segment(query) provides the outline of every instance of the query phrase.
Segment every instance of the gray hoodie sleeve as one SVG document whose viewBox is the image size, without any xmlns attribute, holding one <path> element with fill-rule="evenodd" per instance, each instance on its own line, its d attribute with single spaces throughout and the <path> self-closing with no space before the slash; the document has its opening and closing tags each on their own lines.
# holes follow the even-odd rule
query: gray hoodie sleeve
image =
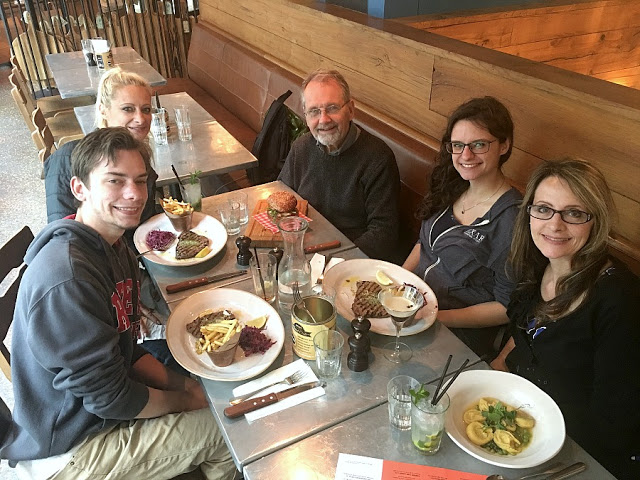
<svg viewBox="0 0 640 480">
<path fill-rule="evenodd" d="M 129 379 L 128 367 L 125 363 L 125 355 L 131 356 L 134 343 L 129 329 L 119 333 L 110 322 L 113 316 L 112 307 L 103 300 L 112 294 L 103 290 L 100 282 L 74 279 L 63 282 L 48 291 L 40 298 L 30 304 L 34 306 L 28 315 L 27 340 L 24 348 L 29 348 L 39 364 L 54 375 L 53 386 L 57 390 L 69 392 L 82 400 L 84 408 L 100 418 L 126 420 L 135 418 L 148 402 L 148 387 Z"/>
</svg>

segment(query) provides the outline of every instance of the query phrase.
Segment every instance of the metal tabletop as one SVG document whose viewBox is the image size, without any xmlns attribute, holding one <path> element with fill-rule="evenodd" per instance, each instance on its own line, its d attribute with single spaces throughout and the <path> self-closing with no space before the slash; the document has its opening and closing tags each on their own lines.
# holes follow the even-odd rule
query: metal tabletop
<svg viewBox="0 0 640 480">
<path fill-rule="evenodd" d="M 243 472 L 245 480 L 275 480 L 301 478 L 308 480 L 334 480 L 339 453 L 364 456 L 399 462 L 446 468 L 461 471 L 488 475 L 498 473 L 509 479 L 543 470 L 545 466 L 553 463 L 560 462 L 567 466 L 579 461 L 584 462 L 587 466 L 587 470 L 575 476 L 576 480 L 616 480 L 613 476 L 568 436 L 561 450 L 553 459 L 537 467 L 517 470 L 498 467 L 482 462 L 463 451 L 446 434 L 442 440 L 440 451 L 432 456 L 422 455 L 412 444 L 410 431 L 399 431 L 389 425 L 387 405 L 381 405 L 345 421 L 328 429 L 275 452 L 245 466 Z"/>
<path fill-rule="evenodd" d="M 201 177 L 226 173 L 233 171 L 256 167 L 258 163 L 256 158 L 221 125 L 216 120 L 192 125 L 192 140 L 185 142 L 179 140 L 177 128 L 172 128 L 168 133 L 168 145 L 156 145 L 151 137 L 150 142 L 153 152 L 153 162 L 154 168 L 158 175 L 157 185 L 162 186 L 176 183 L 176 179 L 171 169 L 172 163 L 181 178 L 187 178 L 190 172 L 201 171 Z"/>
<path fill-rule="evenodd" d="M 45 58 L 52 73 L 58 89 L 62 98 L 67 98 L 88 95 L 96 95 L 100 78 L 108 70 L 102 70 L 95 67 L 90 67 L 86 65 L 82 51 L 69 52 L 52 54 L 47 54 Z M 114 60 L 114 64 L 127 71 L 139 74 L 152 86 L 165 85 L 168 81 L 158 72 L 131 47 L 115 47 L 112 49 Z"/>
<path fill-rule="evenodd" d="M 414 351 L 412 358 L 406 364 L 394 364 L 384 358 L 382 347 L 394 338 L 370 333 L 372 348 L 371 362 L 367 371 L 355 372 L 348 369 L 346 359 L 349 349 L 345 342 L 341 374 L 338 378 L 330 380 L 325 388 L 326 395 L 255 421 L 249 425 L 244 417 L 232 420 L 225 417 L 223 412 L 232 396 L 232 389 L 244 382 L 223 382 L 201 379 L 207 395 L 209 403 L 234 460 L 239 469 L 263 457 L 318 433 L 387 402 L 387 382 L 396 375 L 409 375 L 422 381 L 435 381 L 441 372 L 449 354 L 453 355 L 450 369 L 458 369 L 467 357 L 473 362 L 480 362 L 479 358 L 445 327 L 437 323 L 426 331 L 416 335 L 401 337 Z M 280 310 L 285 329 L 285 341 L 283 350 L 267 372 L 299 359 L 292 349 L 290 317 Z M 336 328 L 346 339 L 353 333 L 348 320 L 338 315 Z M 358 250 L 354 249 L 343 253 L 356 252 L 362 258 L 366 256 Z M 305 361 L 315 370 L 315 362 Z M 289 474 L 279 478 L 293 478 Z M 252 288 L 247 281 L 245 287 Z"/>
<path fill-rule="evenodd" d="M 177 283 L 188 279 L 249 268 L 237 265 L 236 255 L 238 251 L 235 242 L 239 235 L 243 234 L 247 226 L 243 226 L 239 234 L 228 237 L 226 244 L 222 251 L 211 259 L 198 265 L 178 267 L 159 265 L 144 258 L 144 263 L 152 278 L 171 310 L 176 303 L 196 292 L 207 290 L 218 285 L 208 285 L 172 294 L 167 294 L 165 287 L 170 284 Z M 342 246 L 322 253 L 331 254 L 354 248 L 354 244 L 315 209 L 309 205 L 308 217 L 313 220 L 310 224 L 310 228 L 305 235 L 305 245 L 313 245 L 338 239 Z M 250 214 L 259 200 L 267 198 L 271 193 L 280 190 L 284 190 L 295 193 L 282 182 L 276 181 L 240 190 L 248 195 L 248 210 Z M 218 206 L 227 202 L 232 192 L 203 198 L 202 207 L 202 212 L 219 219 Z M 229 280 L 233 283 L 232 288 L 250 290 L 254 287 L 248 273 L 245 277 Z"/>
<path fill-rule="evenodd" d="M 175 128 L 175 116 L 174 109 L 180 105 L 186 105 L 189 109 L 192 125 L 203 123 L 215 120 L 208 112 L 189 95 L 185 92 L 180 92 L 171 94 L 159 95 L 161 106 L 167 109 L 169 116 L 169 125 L 172 129 Z M 74 107 L 74 112 L 77 119 L 84 134 L 89 133 L 95 129 L 95 105 L 85 105 L 87 106 Z"/>
</svg>

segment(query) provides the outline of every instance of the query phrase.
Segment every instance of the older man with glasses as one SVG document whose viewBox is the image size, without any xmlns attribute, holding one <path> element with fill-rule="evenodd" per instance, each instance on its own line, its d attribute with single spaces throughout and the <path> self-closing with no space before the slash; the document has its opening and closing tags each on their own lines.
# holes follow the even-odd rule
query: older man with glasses
<svg viewBox="0 0 640 480">
<path fill-rule="evenodd" d="M 381 259 L 392 259 L 396 253 L 398 233 L 398 199 L 400 188 L 399 173 L 393 152 L 383 141 L 353 123 L 355 107 L 347 82 L 341 74 L 334 70 L 317 70 L 309 75 L 302 84 L 302 98 L 306 121 L 310 131 L 294 143 L 278 178 L 295 190 L 348 237 L 369 257 Z"/>
</svg>

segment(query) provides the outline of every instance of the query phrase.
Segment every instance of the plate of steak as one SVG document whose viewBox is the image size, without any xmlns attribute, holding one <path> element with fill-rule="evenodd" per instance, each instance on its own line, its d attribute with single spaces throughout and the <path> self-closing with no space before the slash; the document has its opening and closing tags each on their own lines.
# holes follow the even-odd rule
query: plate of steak
<svg viewBox="0 0 640 480">
<path fill-rule="evenodd" d="M 136 230 L 133 237 L 134 243 L 139 252 L 145 252 L 149 250 L 146 240 L 149 233 L 155 230 L 174 233 L 177 238 L 165 251 L 154 250 L 145 254 L 144 259 L 163 265 L 174 266 L 185 266 L 198 264 L 207 261 L 217 254 L 225 246 L 227 239 L 227 233 L 221 222 L 215 218 L 200 212 L 193 212 L 191 230 L 180 233 L 174 229 L 169 219 L 164 213 L 156 215 L 139 226 Z M 195 256 L 206 247 L 211 250 L 200 259 Z"/>
<path fill-rule="evenodd" d="M 323 283 L 335 289 L 336 293 L 335 305 L 338 313 L 349 321 L 359 315 L 363 316 L 369 319 L 371 323 L 371 331 L 382 335 L 395 336 L 395 328 L 387 313 L 377 300 L 377 296 L 380 291 L 388 286 L 380 283 L 379 278 L 391 281 L 393 285 L 410 284 L 419 289 L 425 295 L 425 307 L 420 318 L 410 325 L 404 325 L 399 335 L 404 336 L 413 335 L 428 329 L 435 321 L 438 310 L 438 301 L 432 289 L 421 279 L 411 272 L 397 265 L 385 261 L 370 259 L 354 259 L 338 263 L 325 273 Z"/>
</svg>

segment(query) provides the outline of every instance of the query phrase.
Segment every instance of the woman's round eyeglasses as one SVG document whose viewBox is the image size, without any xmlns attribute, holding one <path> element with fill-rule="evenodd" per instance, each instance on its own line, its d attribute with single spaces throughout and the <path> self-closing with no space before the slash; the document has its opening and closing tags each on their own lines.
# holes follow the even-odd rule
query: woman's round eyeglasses
<svg viewBox="0 0 640 480">
<path fill-rule="evenodd" d="M 586 212 L 577 209 L 557 210 L 547 206 L 541 205 L 529 205 L 527 208 L 527 212 L 531 217 L 542 220 L 550 220 L 557 212 L 565 223 L 574 224 L 583 224 L 588 222 L 592 219 L 592 215 Z"/>
</svg>

